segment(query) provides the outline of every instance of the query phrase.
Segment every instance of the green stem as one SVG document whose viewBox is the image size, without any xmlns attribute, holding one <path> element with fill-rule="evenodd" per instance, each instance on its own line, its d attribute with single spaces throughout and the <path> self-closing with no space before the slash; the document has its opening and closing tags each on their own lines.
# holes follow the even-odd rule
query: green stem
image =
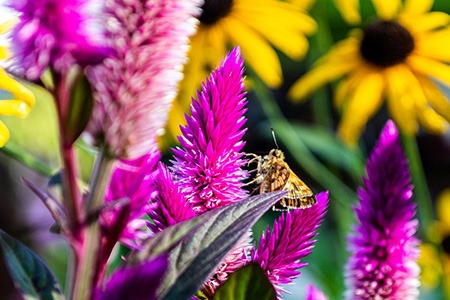
<svg viewBox="0 0 450 300">
<path fill-rule="evenodd" d="M 74 282 L 74 287 L 71 293 L 71 299 L 91 299 L 98 282 L 101 278 L 99 278 L 99 258 L 101 242 L 99 218 L 95 218 L 85 224 L 84 239 L 80 253 L 78 265 Z M 116 160 L 107 154 L 103 149 L 98 156 L 90 184 L 92 190 L 85 204 L 85 212 L 92 213 L 99 209 L 104 201 L 105 194 L 109 184 L 114 164 Z"/>
<path fill-rule="evenodd" d="M 329 24 L 328 17 L 326 13 L 326 3 L 323 1 L 317 1 L 312 9 L 311 14 L 318 24 L 318 32 L 311 38 L 310 47 L 316 51 L 310 51 L 306 60 L 306 65 L 311 66 L 329 49 L 331 48 L 334 42 Z M 312 96 L 312 101 L 311 101 L 313 117 L 317 124 L 321 124 L 329 128 L 333 128 L 333 123 L 332 112 L 330 102 L 330 98 L 328 95 L 326 87 L 321 87 Z"/>
<path fill-rule="evenodd" d="M 415 136 L 407 134 L 401 134 L 401 137 L 406 155 L 409 161 L 410 170 L 413 184 L 414 184 L 414 193 L 418 206 L 418 216 L 421 226 L 419 227 L 422 231 L 422 233 L 429 241 L 428 234 L 428 229 L 435 218 L 433 210 L 431 195 L 428 189 L 427 183 L 423 168 L 417 143 Z"/>
</svg>

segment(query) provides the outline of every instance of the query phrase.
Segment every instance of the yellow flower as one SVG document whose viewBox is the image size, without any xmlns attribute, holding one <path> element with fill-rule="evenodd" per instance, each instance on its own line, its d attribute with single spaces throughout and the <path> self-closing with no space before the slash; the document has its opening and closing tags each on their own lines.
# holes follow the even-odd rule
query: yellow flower
<svg viewBox="0 0 450 300">
<path fill-rule="evenodd" d="M 305 35 L 309 35 L 315 32 L 317 24 L 301 7 L 282 1 L 274 0 L 206 0 L 202 8 L 203 12 L 199 17 L 200 22 L 197 33 L 191 37 L 191 46 L 188 56 L 188 62 L 184 70 L 184 78 L 181 83 L 178 98 L 173 104 L 169 122 L 169 130 L 173 133 L 179 133 L 178 125 L 184 122 L 183 112 L 187 109 L 191 98 L 212 69 L 217 66 L 226 53 L 230 46 L 239 46 L 247 64 L 269 87 L 274 88 L 279 87 L 282 82 L 282 72 L 279 59 L 272 45 L 292 59 L 301 59 L 305 54 L 308 48 L 308 41 Z"/>
<path fill-rule="evenodd" d="M 289 97 L 294 100 L 301 100 L 320 86 L 344 76 L 345 76 L 335 90 L 335 105 L 344 112 L 338 132 L 347 143 L 355 144 L 366 123 L 381 107 L 385 98 L 387 107 L 392 117 L 400 128 L 406 133 L 416 134 L 419 124 L 426 130 L 432 133 L 441 133 L 445 131 L 450 120 L 450 104 L 446 97 L 440 90 L 434 80 L 450 85 L 450 67 L 446 63 L 450 62 L 450 16 L 442 12 L 428 12 L 433 0 L 407 0 L 402 8 L 400 0 L 385 1 L 373 0 L 379 18 L 361 30 L 356 30 L 346 39 L 338 43 L 323 57 L 318 61 L 313 69 L 294 84 L 289 92 Z"/>
<path fill-rule="evenodd" d="M 33 93 L 18 82 L 4 70 L 0 68 L 0 89 L 12 93 L 13 99 L 0 99 L 0 116 L 14 116 L 22 118 L 26 117 L 34 104 L 35 100 Z M 9 140 L 10 134 L 8 129 L 3 122 L 0 121 L 0 147 L 3 147 L 8 140 Z M 10 20 L 0 24 L 0 35 L 10 30 L 15 23 L 15 20 Z M 0 60 L 6 59 L 9 55 L 6 47 L 0 45 Z"/>
<path fill-rule="evenodd" d="M 428 243 L 421 244 L 421 255 L 419 259 L 419 264 L 421 268 L 422 278 L 422 282 L 424 286 L 433 289 L 440 283 L 441 278 L 447 298 L 450 298 L 450 189 L 446 189 L 441 192 L 436 201 L 436 209 L 437 221 L 429 229 L 429 236 L 434 244 L 441 244 L 442 252 L 440 255 L 433 244 Z"/>
</svg>

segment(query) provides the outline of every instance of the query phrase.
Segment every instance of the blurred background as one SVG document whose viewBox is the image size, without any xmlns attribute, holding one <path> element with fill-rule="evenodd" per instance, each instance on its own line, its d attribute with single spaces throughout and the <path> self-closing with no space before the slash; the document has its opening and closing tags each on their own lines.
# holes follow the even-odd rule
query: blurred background
<svg viewBox="0 0 450 300">
<path fill-rule="evenodd" d="M 356 147 L 350 148 L 337 137 L 336 130 L 341 115 L 333 108 L 332 101 L 335 84 L 326 85 L 313 94 L 308 101 L 301 103 L 290 102 L 287 97 L 288 90 L 296 80 L 310 70 L 314 63 L 338 41 L 346 37 L 348 32 L 361 25 L 348 25 L 332 0 L 317 0 L 308 8 L 309 14 L 318 23 L 317 32 L 309 37 L 309 49 L 302 61 L 294 61 L 281 51 L 277 51 L 284 79 L 282 85 L 276 88 L 269 88 L 249 67 L 247 76 L 248 96 L 247 127 L 245 152 L 265 155 L 275 147 L 270 128 L 274 128 L 280 148 L 286 153 L 286 160 L 293 171 L 315 192 L 330 190 L 330 208 L 324 222 L 321 226 L 314 252 L 304 260 L 310 264 L 302 270 L 302 274 L 295 285 L 286 287 L 294 296 L 285 295 L 284 299 L 304 299 L 307 284 L 313 283 L 332 299 L 341 299 L 345 288 L 344 267 L 347 261 L 346 236 L 355 220 L 352 207 L 357 202 L 356 189 L 361 183 L 366 157 L 373 147 L 381 130 L 390 116 L 385 106 L 368 122 Z M 32 89 L 36 96 L 36 105 L 27 119 L 0 117 L 11 131 L 11 140 L 0 152 L 0 228 L 21 241 L 37 252 L 48 263 L 62 284 L 65 279 L 67 248 L 60 236 L 49 231 L 53 223 L 50 215 L 40 201 L 24 185 L 21 178 L 25 178 L 39 186 L 44 186 L 58 181 L 56 174 L 60 168 L 56 119 L 51 96 L 41 88 L 24 83 Z M 436 210 L 436 200 L 448 196 L 450 185 L 450 132 L 440 135 L 431 135 L 420 130 L 415 140 L 403 140 L 411 166 L 414 170 L 414 185 L 421 188 L 421 196 L 425 195 L 430 203 L 432 222 L 426 227 L 421 226 L 418 235 L 425 243 L 427 256 L 421 259 L 424 264 L 420 299 L 445 299 L 445 274 L 449 269 L 450 241 L 445 234 L 440 236 L 427 233 L 440 227 L 447 220 L 440 220 Z M 78 143 L 78 153 L 84 180 L 88 178 L 95 152 L 80 139 Z M 254 236 L 257 241 L 261 232 L 277 218 L 280 213 L 270 211 L 254 226 Z M 370 1 L 361 0 L 362 25 L 376 15 Z M 8 293 L 8 280 L 4 266 L 0 263 L 0 296 Z M 161 140 L 165 161 L 169 160 L 175 139 L 169 138 Z M 450 1 L 436 0 L 431 10 L 450 12 Z M 0 18 L 6 18 L 12 14 L 2 5 L 0 9 Z M 2 92 L 0 99 L 8 98 L 7 92 Z M 442 87 L 449 98 L 450 91 Z"/>
</svg>

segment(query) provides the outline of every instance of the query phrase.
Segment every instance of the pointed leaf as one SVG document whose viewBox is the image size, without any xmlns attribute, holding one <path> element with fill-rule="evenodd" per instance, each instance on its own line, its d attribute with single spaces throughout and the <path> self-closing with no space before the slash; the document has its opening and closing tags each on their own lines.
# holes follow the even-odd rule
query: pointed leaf
<svg viewBox="0 0 450 300">
<path fill-rule="evenodd" d="M 228 299 L 241 300 L 251 299 L 266 300 L 277 300 L 276 291 L 260 266 L 254 262 L 241 268 L 232 274 L 226 282 L 219 287 L 214 296 L 213 300 L 224 300 Z"/>
<path fill-rule="evenodd" d="M 90 119 L 94 103 L 92 87 L 86 77 L 83 70 L 79 70 L 74 81 L 70 96 L 70 106 L 68 110 L 68 115 L 65 121 L 66 141 L 70 141 L 72 144 L 77 139 L 84 130 Z"/>
<path fill-rule="evenodd" d="M 41 259 L 30 249 L 4 232 L 0 230 L 0 250 L 15 286 L 25 299 L 42 299 L 46 300 L 55 299 L 64 299 L 60 286 L 54 277 L 52 273 Z"/>
<path fill-rule="evenodd" d="M 129 263 L 133 265 L 139 264 L 146 260 L 149 260 L 161 254 L 169 251 L 175 247 L 182 239 L 187 238 L 206 220 L 207 216 L 205 214 L 195 218 L 173 225 L 158 233 L 150 239 L 144 244 L 142 249 L 138 252 L 133 253 L 128 259 Z"/>
<path fill-rule="evenodd" d="M 250 229 L 261 216 L 286 194 L 286 192 L 277 192 L 256 196 L 207 212 L 200 217 L 206 216 L 206 220 L 195 232 L 191 238 L 182 240 L 173 250 L 170 254 L 169 259 L 169 267 L 158 293 L 159 298 L 167 300 L 174 299 L 189 299 L 211 275 L 226 255 L 246 232 Z"/>
</svg>

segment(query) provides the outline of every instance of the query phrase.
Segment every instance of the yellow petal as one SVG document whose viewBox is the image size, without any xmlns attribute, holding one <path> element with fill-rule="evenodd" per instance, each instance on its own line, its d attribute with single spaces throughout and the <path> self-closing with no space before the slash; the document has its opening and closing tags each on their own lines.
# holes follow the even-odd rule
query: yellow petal
<svg viewBox="0 0 450 300">
<path fill-rule="evenodd" d="M 333 2 L 347 23 L 352 24 L 357 24 L 361 22 L 361 18 L 359 12 L 359 1 L 357 0 L 334 0 Z"/>
<path fill-rule="evenodd" d="M 436 201 L 436 210 L 438 219 L 442 222 L 449 228 L 450 228 L 450 189 L 446 189 L 442 192 L 441 192 Z"/>
<path fill-rule="evenodd" d="M 294 5 L 286 2 L 276 1 L 258 1 L 257 5 L 254 1 L 236 1 L 231 14 L 238 13 L 244 16 L 252 16 L 261 19 L 267 19 L 273 21 L 286 30 L 298 31 L 307 34 L 313 34 L 317 29 L 317 25 L 313 18 L 312 18 L 305 13 L 299 12 Z"/>
<path fill-rule="evenodd" d="M 232 40 L 233 44 L 240 46 L 245 60 L 255 72 L 265 83 L 267 85 L 272 88 L 276 88 L 280 86 L 282 82 L 282 73 L 280 63 L 276 53 L 274 50 L 263 38 L 237 19 L 229 20 L 231 19 L 223 18 L 223 28 L 227 30 L 228 37 Z"/>
<path fill-rule="evenodd" d="M 360 134 L 370 117 L 371 117 L 378 111 L 381 106 L 384 93 L 385 81 L 382 74 L 374 72 L 367 74 L 356 88 L 352 97 L 349 101 L 348 105 L 345 109 L 343 116 L 338 129 L 339 134 L 345 142 L 351 145 L 355 145 L 357 142 Z"/>
<path fill-rule="evenodd" d="M 13 94 L 14 98 L 18 100 L 22 101 L 27 104 L 30 108 L 35 104 L 35 98 L 32 92 L 13 78 L 7 74 L 4 70 L 0 69 L 0 89 L 6 90 Z"/>
<path fill-rule="evenodd" d="M 404 13 L 414 15 L 419 15 L 424 13 L 430 10 L 434 2 L 434 0 L 406 0 L 404 5 L 403 12 Z M 388 2 L 390 1 L 385 1 Z"/>
<path fill-rule="evenodd" d="M 444 95 L 438 87 L 429 79 L 423 76 L 418 76 L 418 79 L 429 102 L 435 110 L 449 122 L 450 122 L 450 103 L 448 99 Z"/>
<path fill-rule="evenodd" d="M 24 118 L 28 115 L 30 110 L 30 106 L 23 102 L 18 100 L 0 100 L 0 115 L 9 116 L 15 116 L 17 117 Z"/>
<path fill-rule="evenodd" d="M 316 0 L 290 0 L 290 2 L 299 8 L 303 10 L 308 10 L 312 6 L 315 1 Z"/>
<path fill-rule="evenodd" d="M 236 18 L 240 19 L 242 22 L 247 24 L 263 36 L 276 47 L 293 59 L 299 59 L 303 57 L 308 48 L 308 41 L 302 34 L 284 27 L 274 20 L 267 18 L 261 18 L 255 15 L 250 15 L 240 14 L 236 13 Z"/>
<path fill-rule="evenodd" d="M 418 118 L 419 122 L 424 129 L 428 132 L 432 134 L 443 134 L 448 128 L 446 120 L 432 109 L 428 107 L 423 109 L 418 110 Z"/>
<path fill-rule="evenodd" d="M 419 38 L 417 39 L 416 46 L 413 52 L 418 56 L 424 56 L 429 58 L 446 62 L 450 62 L 450 28 L 446 28 L 448 29 L 436 31 L 424 34 Z"/>
<path fill-rule="evenodd" d="M 400 9 L 401 5 L 401 0 L 388 0 L 390 1 L 382 0 L 372 0 L 372 2 L 377 12 L 377 15 L 382 19 L 386 20 L 390 20 L 394 19 L 397 15 Z"/>
<path fill-rule="evenodd" d="M 216 26 L 211 26 L 207 32 L 207 41 L 210 45 L 210 61 L 215 63 L 214 64 L 213 68 L 217 66 L 217 65 L 224 57 L 227 50 L 227 41 L 224 35 L 224 31 L 221 25 L 221 22 L 217 22 Z M 203 51 L 199 51 L 200 53 Z"/>
<path fill-rule="evenodd" d="M 433 77 L 447 84 L 450 84 L 450 66 L 447 65 L 435 60 L 421 56 L 411 54 L 407 59 L 407 64 L 414 70 L 419 73 L 425 74 Z"/>
<path fill-rule="evenodd" d="M 386 77 L 387 87 L 387 106 L 392 117 L 402 131 L 412 135 L 416 134 L 418 128 L 416 111 L 414 101 L 408 93 L 408 84 L 405 78 L 404 73 L 405 67 L 399 65 L 386 69 L 384 73 Z"/>
<path fill-rule="evenodd" d="M 366 67 L 362 66 L 350 74 L 346 79 L 341 81 L 338 85 L 335 92 L 334 97 L 334 103 L 337 108 L 341 108 L 344 103 L 348 98 L 356 87 L 360 85 L 361 80 L 364 78 L 367 73 L 373 71 Z"/>
<path fill-rule="evenodd" d="M 435 11 L 437 12 L 431 12 L 423 15 L 415 16 L 406 15 L 401 17 L 402 24 L 406 22 L 405 26 L 406 25 L 411 32 L 416 33 L 421 33 L 428 34 L 431 32 L 428 32 L 439 28 L 445 26 L 447 26 L 450 22 L 450 17 L 447 13 L 441 12 Z"/>
<path fill-rule="evenodd" d="M 304 100 L 305 97 L 317 89 L 321 86 L 338 78 L 348 73 L 359 66 L 358 62 L 354 60 L 347 60 L 337 64 L 334 62 L 328 63 L 324 63 L 316 67 L 298 80 L 293 84 L 288 93 L 288 97 L 292 100 L 297 101 Z"/>
<path fill-rule="evenodd" d="M 9 139 L 10 138 L 10 134 L 8 129 L 7 128 L 4 124 L 4 123 L 0 121 L 0 147 L 3 147 Z"/>
</svg>

